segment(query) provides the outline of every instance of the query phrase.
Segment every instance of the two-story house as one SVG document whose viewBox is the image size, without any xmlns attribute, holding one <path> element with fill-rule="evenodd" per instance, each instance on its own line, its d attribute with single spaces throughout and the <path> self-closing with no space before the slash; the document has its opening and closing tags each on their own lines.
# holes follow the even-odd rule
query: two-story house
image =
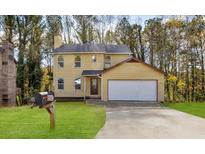
<svg viewBox="0 0 205 154">
<path fill-rule="evenodd" d="M 104 101 L 113 100 L 128 100 L 152 102 L 163 101 L 164 99 L 164 73 L 156 68 L 141 61 L 132 57 L 129 48 L 125 45 L 109 45 L 92 43 L 78 44 L 69 45 L 65 44 L 62 44 L 61 36 L 56 36 L 54 39 L 54 57 L 53 62 L 54 66 L 53 71 L 54 78 L 53 83 L 54 87 L 54 91 L 56 98 L 81 98 L 85 99 L 90 98 L 98 98 Z"/>
</svg>

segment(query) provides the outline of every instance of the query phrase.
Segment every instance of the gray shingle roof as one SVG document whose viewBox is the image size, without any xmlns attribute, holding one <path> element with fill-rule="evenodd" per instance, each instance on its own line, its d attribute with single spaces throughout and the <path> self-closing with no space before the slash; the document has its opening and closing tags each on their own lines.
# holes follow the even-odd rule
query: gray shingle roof
<svg viewBox="0 0 205 154">
<path fill-rule="evenodd" d="M 82 75 L 85 76 L 96 76 L 102 72 L 102 70 L 83 70 Z"/>
<path fill-rule="evenodd" d="M 130 50 L 127 45 L 108 45 L 104 44 L 90 43 L 87 43 L 83 44 L 76 44 L 70 45 L 64 44 L 62 45 L 58 48 L 54 49 L 54 53 L 61 52 L 69 52 L 67 53 L 72 52 L 99 52 L 116 53 L 130 53 Z"/>
</svg>

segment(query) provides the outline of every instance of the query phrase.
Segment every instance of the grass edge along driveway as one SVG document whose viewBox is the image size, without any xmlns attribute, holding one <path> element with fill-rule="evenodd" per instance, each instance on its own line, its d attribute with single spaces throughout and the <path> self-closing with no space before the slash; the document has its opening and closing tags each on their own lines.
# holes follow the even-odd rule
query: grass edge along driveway
<svg viewBox="0 0 205 154">
<path fill-rule="evenodd" d="M 49 138 L 54 139 L 56 138 L 61 139 L 65 139 L 67 138 L 74 139 L 78 138 L 83 139 L 90 138 L 94 138 L 98 132 L 103 126 L 105 122 L 105 108 L 102 106 L 93 105 L 85 104 L 82 102 L 55 102 L 56 112 L 56 126 L 55 130 L 50 130 L 49 115 L 45 109 L 41 109 L 37 108 L 31 109 L 30 106 L 15 107 L 5 108 L 0 108 L 0 139 L 4 139 L 11 138 L 16 139 L 16 138 L 39 139 L 45 139 Z"/>
<path fill-rule="evenodd" d="M 164 105 L 167 107 L 181 111 L 187 113 L 197 116 L 204 118 L 205 118 L 205 103 L 191 102 L 193 103 L 188 102 L 186 103 L 165 103 Z"/>
</svg>

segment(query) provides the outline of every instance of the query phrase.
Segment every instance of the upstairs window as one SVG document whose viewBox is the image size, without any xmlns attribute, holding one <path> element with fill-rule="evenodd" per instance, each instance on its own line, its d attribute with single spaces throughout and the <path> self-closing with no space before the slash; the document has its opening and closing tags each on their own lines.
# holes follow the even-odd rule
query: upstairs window
<svg viewBox="0 0 205 154">
<path fill-rule="evenodd" d="M 58 66 L 61 68 L 65 67 L 64 66 L 64 58 L 61 56 L 59 56 L 58 59 Z"/>
<path fill-rule="evenodd" d="M 81 78 L 76 78 L 78 79 L 75 79 L 74 83 L 75 81 L 75 89 L 81 89 Z"/>
<path fill-rule="evenodd" d="M 111 57 L 106 55 L 105 57 L 104 66 L 106 68 L 112 67 L 111 66 Z"/>
<path fill-rule="evenodd" d="M 95 63 L 96 61 L 96 56 L 94 54 L 92 57 L 92 63 Z"/>
<path fill-rule="evenodd" d="M 76 56 L 75 59 L 75 67 L 81 67 L 81 60 L 80 56 Z"/>
<path fill-rule="evenodd" d="M 64 79 L 60 78 L 58 80 L 58 89 L 64 89 Z"/>
</svg>

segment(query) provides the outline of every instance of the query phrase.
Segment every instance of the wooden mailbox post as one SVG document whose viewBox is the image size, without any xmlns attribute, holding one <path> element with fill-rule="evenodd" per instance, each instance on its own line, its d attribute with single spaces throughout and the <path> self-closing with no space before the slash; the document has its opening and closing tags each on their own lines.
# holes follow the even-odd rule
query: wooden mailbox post
<svg viewBox="0 0 205 154">
<path fill-rule="evenodd" d="M 35 99 L 32 107 L 30 108 L 33 108 L 35 106 L 39 106 L 39 108 L 43 108 L 46 109 L 49 114 L 50 118 L 50 128 L 53 129 L 55 128 L 55 106 L 54 93 L 52 92 L 41 92 L 36 94 L 34 99 Z"/>
<path fill-rule="evenodd" d="M 52 102 L 48 104 L 43 105 L 42 108 L 44 108 L 48 111 L 50 118 L 50 128 L 53 129 L 55 128 L 55 106 L 54 105 L 55 101 L 53 102 Z"/>
</svg>

